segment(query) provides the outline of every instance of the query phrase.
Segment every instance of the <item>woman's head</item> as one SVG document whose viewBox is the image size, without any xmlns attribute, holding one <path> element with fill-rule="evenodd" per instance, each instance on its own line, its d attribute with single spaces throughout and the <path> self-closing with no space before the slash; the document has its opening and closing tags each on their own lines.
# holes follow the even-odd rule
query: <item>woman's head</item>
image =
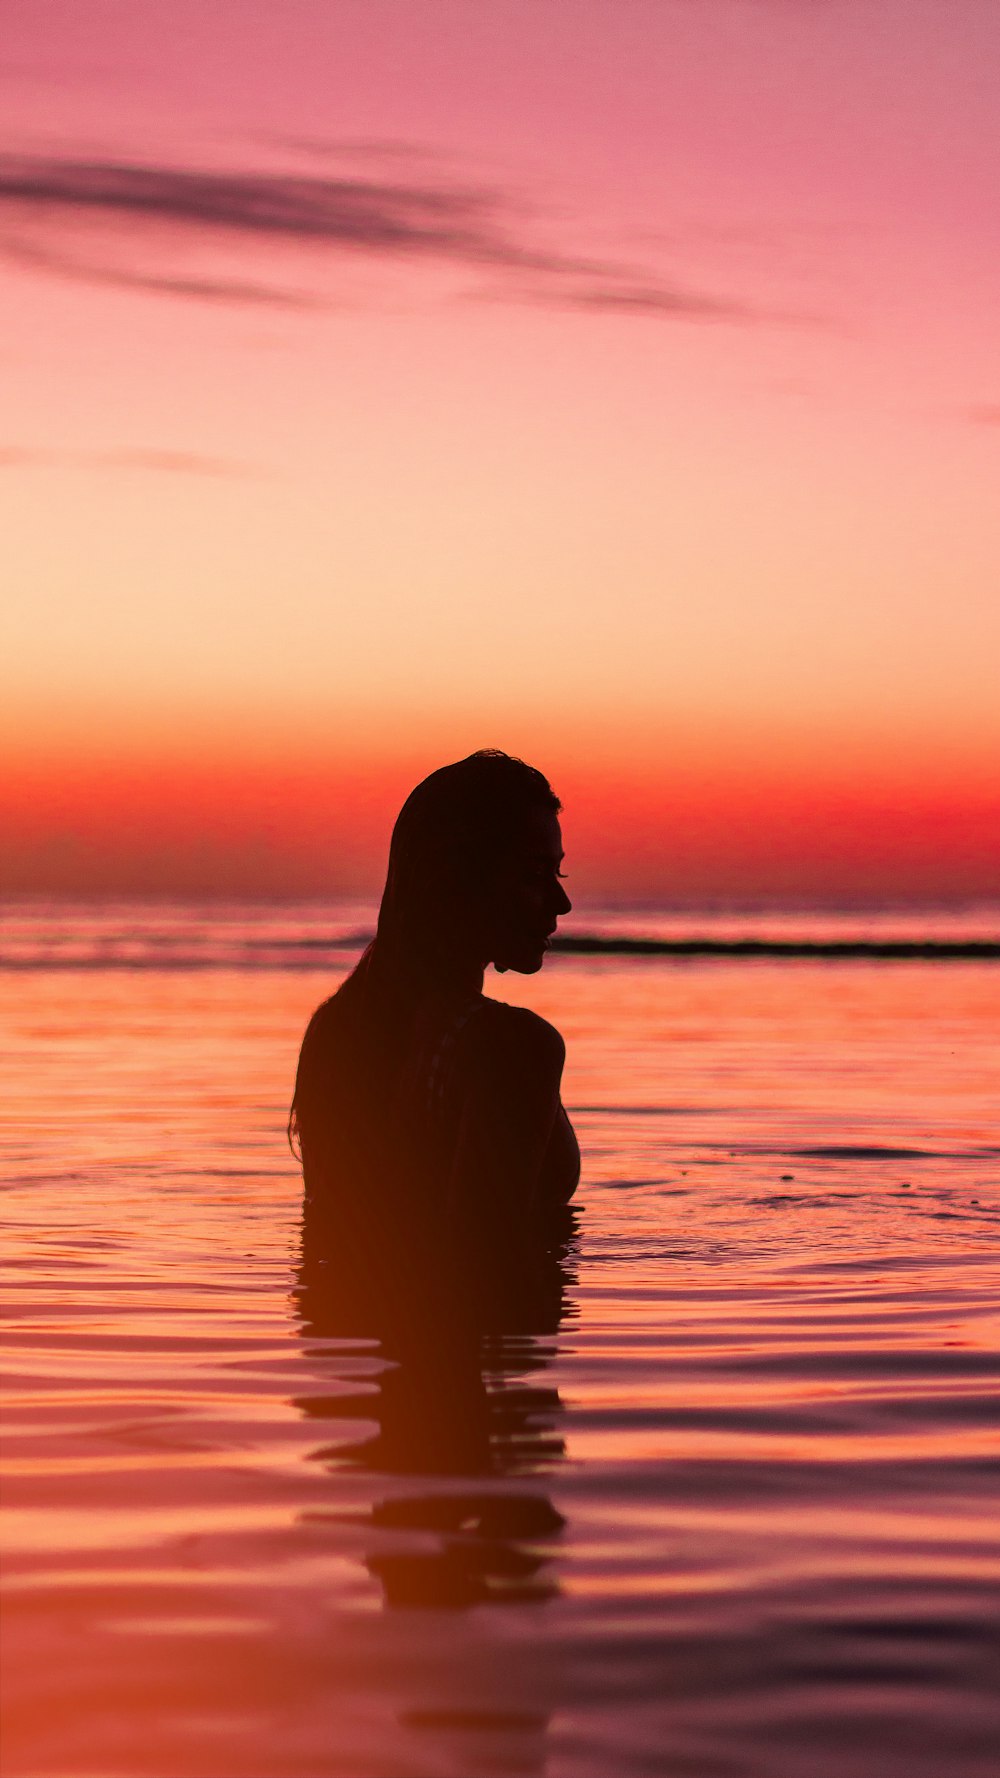
<svg viewBox="0 0 1000 1778">
<path fill-rule="evenodd" d="M 570 904 L 559 881 L 562 850 L 558 816 L 561 804 L 541 772 L 499 751 L 485 750 L 433 772 L 414 789 L 401 810 L 393 832 L 386 885 L 380 910 L 377 947 L 385 962 L 432 977 L 494 961 L 498 968 L 531 973 L 541 967 L 547 939 Z"/>
<path fill-rule="evenodd" d="M 560 882 L 562 849 L 558 817 L 560 803 L 541 773 L 500 751 L 482 751 L 433 773 L 408 796 L 394 828 L 376 938 L 350 976 L 313 1017 L 302 1046 L 289 1128 L 317 1164 L 325 1142 L 328 1164 L 349 1168 L 379 1147 L 394 1083 L 403 1064 L 411 1019 L 428 990 L 472 983 L 487 964 L 531 974 L 541 967 L 548 938 L 570 905 Z"/>
</svg>

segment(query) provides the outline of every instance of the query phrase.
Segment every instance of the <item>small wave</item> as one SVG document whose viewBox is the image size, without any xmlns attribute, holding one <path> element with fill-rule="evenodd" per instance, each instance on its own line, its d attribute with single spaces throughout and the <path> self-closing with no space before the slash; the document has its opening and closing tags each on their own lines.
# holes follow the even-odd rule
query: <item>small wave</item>
<svg viewBox="0 0 1000 1778">
<path fill-rule="evenodd" d="M 615 1105 L 575 1104 L 567 1108 L 576 1115 L 622 1116 L 669 1116 L 716 1115 L 722 1112 L 731 1113 L 740 1108 L 711 1105 Z"/>
<path fill-rule="evenodd" d="M 825 1158 L 851 1160 L 910 1159 L 930 1159 L 943 1158 L 940 1152 L 925 1149 L 874 1144 L 855 1145 L 847 1144 L 827 1144 L 782 1150 L 781 1153 L 806 1158 Z M 964 1158 L 964 1154 L 948 1156 L 948 1158 Z"/>
<path fill-rule="evenodd" d="M 668 1182 L 660 1178 L 612 1178 L 600 1182 L 600 1188 L 604 1190 L 641 1190 L 664 1185 Z"/>
<path fill-rule="evenodd" d="M 811 1208 L 838 1201 L 825 1196 L 817 1197 L 784 1193 L 777 1193 L 750 1199 L 749 1204 L 760 1207 L 771 1208 L 797 1204 L 809 1204 Z"/>
</svg>

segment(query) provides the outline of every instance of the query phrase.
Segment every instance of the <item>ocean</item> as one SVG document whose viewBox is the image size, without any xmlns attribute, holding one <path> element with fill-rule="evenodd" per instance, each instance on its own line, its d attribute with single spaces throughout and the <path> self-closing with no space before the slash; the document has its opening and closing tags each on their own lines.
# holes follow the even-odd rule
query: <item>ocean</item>
<svg viewBox="0 0 1000 1778">
<path fill-rule="evenodd" d="M 370 906 L 17 905 L 6 910 L 0 943 L 3 1190 L 6 1231 L 4 1778 L 605 1778 L 994 1778 L 1000 1764 L 1000 1114 L 1000 965 L 962 949 L 1000 935 L 1000 911 L 804 913 L 589 909 L 568 927 L 603 940 L 792 944 L 800 954 L 556 953 L 536 978 L 491 978 L 487 990 L 552 1018 L 568 1043 L 564 1093 L 585 1157 L 575 1231 L 553 1265 L 546 1313 L 499 1312 L 475 1347 L 386 1331 L 304 1273 L 300 1253 L 301 1182 L 284 1134 L 297 1050 L 307 1015 L 349 968 L 374 918 Z M 823 956 L 809 946 L 930 940 L 953 954 Z"/>
</svg>

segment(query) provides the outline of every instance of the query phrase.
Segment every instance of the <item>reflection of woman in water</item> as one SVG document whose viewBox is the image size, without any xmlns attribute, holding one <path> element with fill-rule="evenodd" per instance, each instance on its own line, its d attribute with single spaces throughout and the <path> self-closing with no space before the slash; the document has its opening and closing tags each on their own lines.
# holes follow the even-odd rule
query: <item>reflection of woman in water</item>
<svg viewBox="0 0 1000 1778">
<path fill-rule="evenodd" d="M 458 1240 L 464 1252 L 523 1254 L 546 1244 L 544 1230 L 564 1210 L 579 1180 L 579 1150 L 559 1095 L 565 1047 L 558 1032 L 537 1014 L 483 996 L 484 968 L 536 973 L 559 917 L 571 907 L 560 880 L 562 857 L 558 800 L 540 772 L 500 752 L 481 752 L 432 773 L 408 797 L 394 829 L 376 937 L 342 987 L 313 1014 L 300 1051 L 291 1122 L 302 1149 L 308 1225 L 360 1241 L 362 1252 Z"/>
</svg>

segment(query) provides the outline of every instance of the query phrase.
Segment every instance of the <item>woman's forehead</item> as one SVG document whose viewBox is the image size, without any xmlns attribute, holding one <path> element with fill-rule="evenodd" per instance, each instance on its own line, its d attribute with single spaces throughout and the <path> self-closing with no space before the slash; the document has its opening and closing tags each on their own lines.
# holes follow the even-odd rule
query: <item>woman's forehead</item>
<svg viewBox="0 0 1000 1778">
<path fill-rule="evenodd" d="M 515 837 L 514 848 L 518 853 L 526 853 L 536 857 L 559 860 L 563 855 L 563 848 L 561 828 L 558 816 L 553 810 L 537 809 L 527 814 Z"/>
</svg>

